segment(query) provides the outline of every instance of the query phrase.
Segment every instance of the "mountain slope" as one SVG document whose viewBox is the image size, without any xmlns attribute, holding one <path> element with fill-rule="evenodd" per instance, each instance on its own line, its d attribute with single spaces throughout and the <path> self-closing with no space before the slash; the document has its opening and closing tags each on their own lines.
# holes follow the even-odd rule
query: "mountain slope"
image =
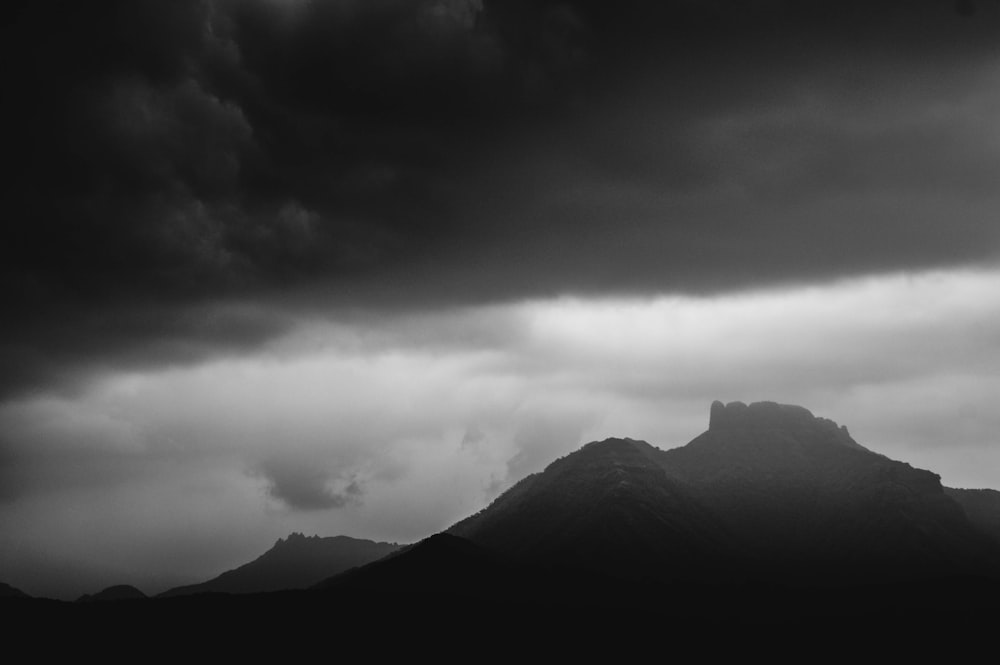
<svg viewBox="0 0 1000 665">
<path fill-rule="evenodd" d="M 565 566 L 602 573 L 676 580 L 689 575 L 693 566 L 704 567 L 720 563 L 733 546 L 723 525 L 683 488 L 670 478 L 656 460 L 657 449 L 644 442 L 627 439 L 609 439 L 588 444 L 578 451 L 550 464 L 542 473 L 526 478 L 481 512 L 454 525 L 447 533 L 469 539 L 488 549 L 520 561 L 545 566 Z"/>
<path fill-rule="evenodd" d="M 716 402 L 712 407 L 709 430 L 685 446 L 657 454 L 661 464 L 673 478 L 682 483 L 735 533 L 759 561 L 792 573 L 790 566 L 809 576 L 819 566 L 839 575 L 897 575 L 978 571 L 988 567 L 998 552 L 974 529 L 960 507 L 945 492 L 937 475 L 869 451 L 851 438 L 846 429 L 801 407 L 764 402 L 747 405 L 737 402 L 726 405 Z"/>
<path fill-rule="evenodd" d="M 279 539 L 272 548 L 255 560 L 203 583 L 174 588 L 163 593 L 158 597 L 168 597 L 213 592 L 235 594 L 257 593 L 290 589 L 302 589 L 354 567 L 372 562 L 397 550 L 399 545 L 351 538 L 346 536 L 324 537 L 315 536 L 309 537 L 294 532 L 285 539 Z"/>
<path fill-rule="evenodd" d="M 627 577 L 716 582 L 735 579 L 819 583 L 992 573 L 1000 560 L 1000 548 L 975 528 L 957 502 L 946 494 L 937 475 L 869 451 L 851 438 L 847 430 L 800 407 L 769 402 L 720 404 L 712 404 L 709 430 L 681 448 L 664 451 L 638 440 L 614 439 L 591 443 L 514 486 L 481 512 L 454 525 L 447 533 L 466 538 L 482 547 L 534 565 L 565 566 Z"/>
<path fill-rule="evenodd" d="M 312 588 L 323 591 L 342 591 L 346 590 L 385 593 L 469 593 L 479 596 L 489 596 L 505 592 L 510 586 L 508 577 L 513 570 L 494 554 L 467 540 L 444 533 L 439 533 L 381 559 L 325 580 Z"/>
<path fill-rule="evenodd" d="M 1000 545 L 1000 492 L 990 489 L 965 489 L 945 488 L 946 494 L 961 505 L 972 524 L 982 532 L 988 535 Z"/>
</svg>

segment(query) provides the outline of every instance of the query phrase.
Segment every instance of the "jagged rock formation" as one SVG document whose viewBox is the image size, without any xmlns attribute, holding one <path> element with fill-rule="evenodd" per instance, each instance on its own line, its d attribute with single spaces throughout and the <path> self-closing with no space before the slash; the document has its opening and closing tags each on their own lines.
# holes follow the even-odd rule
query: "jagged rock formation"
<svg viewBox="0 0 1000 665">
<path fill-rule="evenodd" d="M 592 443 L 518 483 L 481 512 L 453 526 L 448 532 L 533 565 L 562 563 L 605 573 L 670 580 L 778 579 L 793 582 L 820 583 L 992 571 L 1000 560 L 1000 550 L 972 524 L 961 507 L 944 492 L 937 475 L 870 451 L 853 440 L 846 429 L 801 407 L 765 402 L 712 404 L 709 430 L 682 447 L 664 451 L 638 440 L 614 439 Z"/>
<path fill-rule="evenodd" d="M 398 544 L 351 538 L 346 536 L 324 537 L 315 536 L 307 537 L 300 533 L 293 533 L 285 539 L 279 539 L 271 549 L 253 561 L 200 584 L 178 587 L 163 593 L 158 597 L 168 597 L 212 592 L 234 594 L 256 593 L 292 589 L 303 589 L 349 569 L 375 561 L 399 549 Z"/>
<path fill-rule="evenodd" d="M 116 585 L 104 589 L 98 593 L 92 594 L 86 594 L 80 597 L 77 601 L 82 603 L 91 602 L 102 602 L 132 600 L 139 600 L 147 598 L 146 594 L 134 587 L 129 585 Z"/>
</svg>

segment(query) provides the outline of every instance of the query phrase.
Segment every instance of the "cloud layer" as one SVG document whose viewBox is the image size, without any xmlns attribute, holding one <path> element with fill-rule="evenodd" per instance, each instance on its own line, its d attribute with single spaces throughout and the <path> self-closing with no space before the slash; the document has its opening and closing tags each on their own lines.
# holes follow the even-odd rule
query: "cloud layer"
<svg viewBox="0 0 1000 665">
<path fill-rule="evenodd" d="M 1000 8 L 983 2 L 973 17 L 942 0 L 899 2 L 638 2 L 487 0 L 128 0 L 35 3 L 11 14 L 4 29 L 5 155 L 14 175 L 5 184 L 6 227 L 0 249 L 0 285 L 7 321 L 0 336 L 0 395 L 62 386 L 105 365 L 146 367 L 241 352 L 277 338 L 302 317 L 332 306 L 385 310 L 512 301 L 564 294 L 706 293 L 899 270 L 994 263 L 997 257 L 996 201 Z"/>
<path fill-rule="evenodd" d="M 0 567 L 20 576 L 28 590 L 83 593 L 89 580 L 157 587 L 207 576 L 248 559 L 291 530 L 410 541 L 436 531 L 479 509 L 510 484 L 590 440 L 611 436 L 642 438 L 665 449 L 684 444 L 705 429 L 712 399 L 798 403 L 848 426 L 856 439 L 876 451 L 941 473 L 947 485 L 1000 487 L 996 400 L 1000 383 L 1000 273 L 993 270 L 936 272 L 855 279 L 828 285 L 704 297 L 566 298 L 371 317 L 314 318 L 259 352 L 168 369 L 109 372 L 72 395 L 25 398 L 0 406 L 0 532 L 16 535 L 12 547 L 0 554 Z M 73 552 L 75 587 L 52 572 L 69 565 L 57 552 Z M 131 555 L 119 553 L 123 539 L 137 544 Z"/>
</svg>

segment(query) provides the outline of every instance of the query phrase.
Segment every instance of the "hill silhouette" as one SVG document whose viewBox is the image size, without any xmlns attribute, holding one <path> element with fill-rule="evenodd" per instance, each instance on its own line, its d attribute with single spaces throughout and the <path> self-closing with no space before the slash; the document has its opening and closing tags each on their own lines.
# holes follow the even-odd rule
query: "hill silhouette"
<svg viewBox="0 0 1000 665">
<path fill-rule="evenodd" d="M 341 535 L 332 537 L 306 536 L 300 533 L 292 533 L 286 538 L 278 540 L 273 547 L 255 560 L 202 583 L 174 588 L 163 593 L 158 597 L 169 597 L 205 593 L 244 594 L 307 588 L 325 579 L 347 570 L 379 559 L 397 550 L 399 545 L 353 538 Z"/>
<path fill-rule="evenodd" d="M 668 475 L 656 458 L 659 451 L 645 442 L 628 439 L 609 439 L 589 444 L 549 465 L 542 473 L 529 476 L 499 497 L 489 508 L 451 527 L 448 532 L 468 539 L 488 549 L 520 561 L 544 567 L 566 566 L 585 571 L 668 580 L 686 578 L 692 566 L 721 564 L 730 547 L 724 525 L 682 486 Z"/>
<path fill-rule="evenodd" d="M 104 589 L 98 593 L 92 594 L 86 594 L 77 599 L 77 602 L 85 603 L 88 602 L 101 602 L 131 600 L 139 600 L 147 598 L 146 594 L 134 587 L 129 585 L 116 585 Z"/>
<path fill-rule="evenodd" d="M 855 441 L 847 430 L 800 407 L 765 402 L 746 405 L 713 403 L 708 430 L 684 446 L 664 451 L 642 441 L 614 438 L 588 444 L 514 485 L 483 510 L 411 546 L 292 534 L 254 561 L 200 585 L 184 587 L 140 603 L 68 603 L 24 598 L 0 600 L 15 629 L 45 626 L 72 649 L 112 626 L 128 645 L 167 644 L 188 657 L 194 644 L 204 653 L 231 658 L 235 650 L 257 657 L 264 644 L 286 657 L 290 638 L 337 632 L 336 650 L 366 657 L 390 648 L 405 656 L 424 648 L 443 655 L 479 653 L 485 644 L 517 658 L 542 643 L 551 655 L 593 656 L 593 644 L 614 645 L 617 657 L 636 644 L 648 652 L 648 635 L 662 635 L 672 655 L 746 656 L 748 643 L 772 651 L 786 645 L 797 660 L 820 645 L 845 645 L 853 656 L 877 642 L 895 656 L 924 653 L 930 636 L 948 646 L 991 637 L 998 617 L 1000 547 L 990 534 L 995 523 L 998 492 L 944 489 L 936 475 L 873 452 Z M 164 641 L 164 626 L 180 628 Z"/>
<path fill-rule="evenodd" d="M 846 429 L 801 407 L 768 402 L 715 404 L 711 408 L 709 429 L 685 446 L 665 451 L 638 440 L 614 439 L 591 443 L 516 484 L 481 512 L 454 525 L 447 532 L 531 565 L 564 565 L 622 577 L 710 582 L 765 580 L 769 582 L 823 584 L 962 574 L 994 574 L 1000 561 L 1000 549 L 943 488 L 937 475 L 874 453 L 853 440 Z"/>
</svg>

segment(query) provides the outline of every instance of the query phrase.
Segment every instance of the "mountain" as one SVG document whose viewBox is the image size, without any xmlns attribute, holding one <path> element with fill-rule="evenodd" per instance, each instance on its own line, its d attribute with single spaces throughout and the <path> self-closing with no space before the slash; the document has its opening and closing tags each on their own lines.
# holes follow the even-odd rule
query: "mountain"
<svg viewBox="0 0 1000 665">
<path fill-rule="evenodd" d="M 938 475 L 874 453 L 855 442 L 846 429 L 825 418 L 818 418 L 802 407 L 763 402 L 750 405 L 713 403 L 708 430 L 683 447 L 659 453 L 658 459 L 670 475 L 687 486 L 728 527 L 769 572 L 812 574 L 820 568 L 835 576 L 865 575 L 871 577 L 941 574 L 985 570 L 999 553 L 970 522 L 961 507 L 945 493 Z"/>
<path fill-rule="evenodd" d="M 516 560 L 548 567 L 569 567 L 593 572 L 625 574 L 670 579 L 685 577 L 691 567 L 723 562 L 731 547 L 724 525 L 663 468 L 658 459 L 659 450 L 645 442 L 628 439 L 609 439 L 584 445 L 579 451 L 553 462 L 543 472 L 529 476 L 504 493 L 485 510 L 453 526 L 447 533 L 469 539 L 485 548 Z"/>
<path fill-rule="evenodd" d="M 1000 492 L 990 489 L 963 489 L 945 488 L 946 494 L 956 501 L 964 510 L 972 524 L 991 537 L 1000 545 Z"/>
<path fill-rule="evenodd" d="M 346 536 L 324 537 L 315 536 L 307 537 L 300 533 L 293 533 L 286 539 L 279 539 L 273 547 L 255 560 L 202 583 L 174 588 L 163 593 L 158 597 L 169 597 L 212 592 L 234 594 L 256 593 L 292 589 L 303 589 L 351 568 L 369 563 L 390 554 L 400 547 L 396 544 L 351 538 Z"/>
<path fill-rule="evenodd" d="M 0 583 L 0 598 L 29 598 L 29 595 L 20 590 L 4 583 Z"/>
<path fill-rule="evenodd" d="M 106 588 L 96 594 L 85 594 L 76 601 L 81 603 L 92 602 L 119 601 L 126 600 L 138 600 L 147 598 L 146 594 L 134 587 L 129 585 L 117 585 Z"/>
<path fill-rule="evenodd" d="M 132 651 L 152 644 L 176 648 L 181 658 L 192 652 L 259 657 L 268 646 L 284 658 L 290 641 L 305 635 L 329 635 L 341 655 L 369 657 L 373 649 L 406 655 L 418 650 L 445 657 L 481 653 L 484 645 L 516 659 L 527 653 L 594 657 L 598 647 L 614 649 L 614 658 L 645 657 L 650 635 L 678 658 L 712 653 L 743 658 L 753 650 L 799 658 L 817 648 L 844 650 L 844 657 L 881 652 L 897 657 L 926 654 L 929 639 L 948 649 L 990 639 L 998 619 L 1000 546 L 987 535 L 1000 493 L 944 489 L 937 475 L 879 455 L 856 442 L 847 430 L 800 407 L 765 402 L 748 404 L 712 404 L 708 430 L 684 446 L 665 451 L 639 440 L 614 438 L 590 443 L 519 482 L 482 511 L 411 546 L 292 534 L 255 561 L 205 583 L 165 593 L 182 597 L 135 603 L 75 603 L 4 598 L 16 635 L 43 626 L 71 650 L 113 626 Z M 345 551 L 363 550 L 368 562 L 343 562 Z M 163 626 L 182 626 L 163 640 Z"/>
<path fill-rule="evenodd" d="M 937 475 L 872 452 L 855 441 L 845 429 L 798 406 L 761 402 L 751 404 L 715 402 L 711 407 L 709 429 L 686 445 L 666 452 L 639 440 L 613 439 L 591 443 L 516 484 L 481 512 L 454 525 L 448 532 L 518 561 L 535 565 L 566 566 L 632 578 L 701 582 L 757 580 L 826 584 L 996 572 L 1000 548 L 975 527 L 960 505 L 945 492 Z"/>
</svg>

